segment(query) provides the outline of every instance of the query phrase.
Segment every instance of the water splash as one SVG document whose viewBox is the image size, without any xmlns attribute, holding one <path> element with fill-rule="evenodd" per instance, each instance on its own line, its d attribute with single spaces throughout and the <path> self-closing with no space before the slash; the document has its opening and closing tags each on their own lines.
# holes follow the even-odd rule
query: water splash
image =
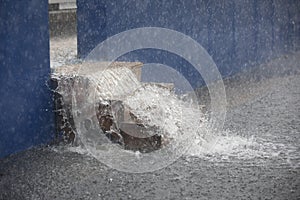
<svg viewBox="0 0 300 200">
<path fill-rule="evenodd" d="M 184 144 L 189 145 L 189 151 L 184 154 L 188 157 L 192 156 L 207 160 L 214 162 L 219 162 L 230 161 L 236 159 L 243 160 L 280 158 L 282 163 L 286 163 L 296 168 L 300 166 L 298 153 L 300 149 L 295 146 L 291 146 L 271 140 L 271 141 L 256 136 L 253 133 L 245 134 L 253 137 L 246 137 L 239 135 L 241 133 L 230 131 L 225 131 L 220 134 L 215 133 L 208 129 L 207 125 L 209 121 L 205 114 L 199 108 L 194 102 L 184 100 L 172 92 L 168 89 L 149 84 L 150 85 L 141 84 L 133 73 L 128 68 L 114 68 L 96 73 L 88 77 L 94 82 L 85 85 L 87 90 L 96 90 L 96 97 L 102 100 L 109 99 L 115 99 L 122 100 L 127 108 L 136 116 L 150 126 L 155 126 L 160 127 L 161 133 L 172 139 L 167 142 L 176 143 L 182 134 L 187 134 L 185 138 L 190 137 Z M 63 81 L 59 88 L 61 94 L 68 93 L 70 89 Z M 80 147 L 73 147 L 69 150 L 81 153 L 87 153 Z M 205 139 L 207 135 L 214 135 L 214 141 L 209 142 Z M 215 146 L 208 150 L 206 146 Z M 113 151 L 115 145 L 110 144 Z M 134 151 L 133 154 L 141 155 Z"/>
</svg>

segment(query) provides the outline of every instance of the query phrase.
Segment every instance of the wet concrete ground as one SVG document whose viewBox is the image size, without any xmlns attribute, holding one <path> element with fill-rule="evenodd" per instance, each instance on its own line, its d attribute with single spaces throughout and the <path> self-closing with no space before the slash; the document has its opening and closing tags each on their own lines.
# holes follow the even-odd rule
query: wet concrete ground
<svg viewBox="0 0 300 200">
<path fill-rule="evenodd" d="M 194 157 L 188 158 L 184 157 L 180 159 L 172 165 L 164 169 L 152 173 L 140 174 L 129 174 L 110 169 L 91 157 L 70 152 L 61 153 L 52 151 L 48 149 L 35 149 L 5 159 L 1 161 L 1 179 L 0 186 L 1 190 L 0 195 L 0 199 L 295 199 L 299 198 L 299 177 L 300 175 L 299 170 L 288 166 L 280 166 L 276 165 L 276 160 L 270 160 L 261 165 L 257 165 L 254 160 L 247 163 L 240 161 L 232 161 L 217 163 L 207 161 Z"/>
<path fill-rule="evenodd" d="M 234 78 L 225 82 L 229 105 L 224 129 L 227 134 L 248 138 L 255 137 L 259 145 L 252 148 L 257 148 L 260 153 L 249 157 L 253 151 L 247 147 L 239 146 L 236 152 L 242 151 L 247 153 L 245 157 L 229 154 L 225 152 L 196 156 L 185 155 L 171 165 L 165 168 L 151 173 L 135 174 L 120 172 L 110 168 L 90 156 L 70 151 L 63 147 L 45 147 L 35 148 L 15 154 L 0 160 L 0 199 L 279 199 L 300 199 L 300 91 L 299 54 L 275 62 L 269 67 L 260 67 L 251 73 L 252 77 Z M 284 73 L 278 68 L 269 69 L 280 62 L 290 71 Z M 274 72 L 272 76 L 260 78 L 262 71 L 270 70 Z M 253 82 L 253 77 L 259 78 Z M 287 63 L 296 58 L 291 64 Z"/>
</svg>

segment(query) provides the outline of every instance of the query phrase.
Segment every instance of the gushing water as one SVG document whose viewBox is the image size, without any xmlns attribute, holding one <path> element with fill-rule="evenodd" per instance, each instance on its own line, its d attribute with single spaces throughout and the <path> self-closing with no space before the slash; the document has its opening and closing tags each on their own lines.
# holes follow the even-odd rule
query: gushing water
<svg viewBox="0 0 300 200">
<path fill-rule="evenodd" d="M 185 139 L 185 144 L 194 142 L 196 140 L 204 141 L 205 137 L 204 132 L 200 130 L 205 124 L 205 118 L 203 113 L 199 110 L 197 105 L 192 101 L 184 101 L 177 96 L 174 92 L 167 88 L 154 84 L 140 83 L 132 72 L 132 71 L 126 68 L 110 68 L 92 75 L 93 83 L 93 87 L 96 87 L 96 98 L 103 100 L 112 99 L 122 101 L 127 109 L 137 117 L 147 127 L 156 127 L 157 131 L 156 134 L 163 136 L 165 144 L 172 145 L 182 143 Z"/>
<path fill-rule="evenodd" d="M 88 91 L 92 90 L 96 91 L 95 98 L 101 101 L 110 100 L 121 100 L 127 108 L 147 126 L 153 126 L 158 127 L 159 134 L 164 136 L 166 141 L 166 145 L 170 145 L 177 143 L 188 145 L 189 149 L 184 156 L 195 156 L 213 161 L 221 161 L 235 159 L 249 160 L 250 159 L 279 157 L 285 155 L 286 161 L 294 166 L 299 166 L 298 155 L 294 153 L 299 151 L 296 146 L 292 146 L 287 149 L 286 145 L 280 142 L 268 141 L 258 134 L 249 133 L 247 137 L 231 130 L 222 131 L 220 134 L 209 130 L 208 125 L 209 121 L 207 113 L 203 113 L 196 101 L 185 100 L 168 89 L 157 85 L 140 83 L 130 69 L 120 68 L 113 68 L 98 72 L 91 75 L 86 75 L 87 79 L 94 80 L 85 86 L 85 90 Z M 66 84 L 61 84 L 59 88 L 62 95 L 67 91 Z M 214 136 L 214 141 L 210 141 L 206 140 L 207 136 Z M 81 149 L 72 147 L 73 151 L 82 151 Z M 205 148 L 210 145 L 214 148 Z M 185 140 L 184 142 L 179 140 Z"/>
</svg>

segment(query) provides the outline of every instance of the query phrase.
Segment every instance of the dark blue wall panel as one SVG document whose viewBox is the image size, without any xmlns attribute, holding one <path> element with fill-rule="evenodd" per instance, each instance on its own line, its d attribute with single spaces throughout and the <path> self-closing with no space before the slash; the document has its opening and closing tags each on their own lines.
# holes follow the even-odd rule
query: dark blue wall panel
<svg viewBox="0 0 300 200">
<path fill-rule="evenodd" d="M 300 1 L 294 0 L 267 0 L 263 1 L 255 0 L 237 0 L 225 1 L 191 0 L 187 1 L 183 0 L 105 0 L 97 1 L 77 0 L 78 14 L 78 48 L 79 56 L 83 58 L 99 43 L 107 38 L 120 32 L 134 28 L 143 27 L 162 27 L 172 29 L 188 35 L 197 41 L 205 48 L 215 61 L 222 75 L 227 76 L 231 75 L 239 71 L 243 68 L 259 64 L 277 56 L 292 51 L 299 50 L 300 32 L 300 13 L 299 9 L 300 5 Z M 204 83 L 198 80 L 201 76 L 193 74 L 194 72 L 186 62 L 179 59 L 169 59 L 173 56 L 166 55 L 162 56 L 162 53 L 154 54 L 152 50 L 152 58 L 148 57 L 145 52 L 137 52 L 125 56 L 121 59 L 133 60 L 137 59 L 143 62 L 159 61 L 169 64 L 193 80 L 193 86 Z"/>
<path fill-rule="evenodd" d="M 43 143 L 49 141 L 54 130 L 54 118 L 50 93 L 45 83 L 49 78 L 50 69 L 49 62 L 49 45 L 48 22 L 48 0 L 15 1 L 5 0 L 0 0 L 0 109 L 1 113 L 0 118 L 0 157 L 25 149 L 31 146 Z"/>
</svg>

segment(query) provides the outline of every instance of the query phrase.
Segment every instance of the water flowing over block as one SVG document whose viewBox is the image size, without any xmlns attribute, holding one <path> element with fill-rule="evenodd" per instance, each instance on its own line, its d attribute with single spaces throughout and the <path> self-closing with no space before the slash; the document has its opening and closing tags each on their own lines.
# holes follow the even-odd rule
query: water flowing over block
<svg viewBox="0 0 300 200">
<path fill-rule="evenodd" d="M 91 111 L 90 116 L 95 117 L 102 131 L 112 142 L 122 144 L 125 149 L 134 150 L 138 150 L 142 152 L 147 152 L 155 150 L 159 148 L 161 144 L 161 137 L 158 135 L 148 135 L 149 131 L 155 132 L 155 127 L 145 127 L 142 121 L 138 120 L 130 110 L 123 105 L 122 99 L 144 85 L 140 83 L 141 75 L 141 71 L 142 63 L 138 62 L 114 62 L 107 67 L 108 63 L 104 62 L 97 62 L 91 63 L 88 62 L 75 65 L 59 67 L 55 69 L 52 75 L 52 81 L 55 88 L 55 99 L 56 119 L 57 141 L 61 141 L 60 135 L 63 141 L 67 143 L 79 144 L 81 142 L 76 140 L 77 134 L 72 112 L 73 107 L 72 102 L 75 93 L 77 104 L 95 103 L 95 109 Z M 94 92 L 95 96 L 90 94 Z M 170 87 L 170 84 L 166 86 Z"/>
</svg>

